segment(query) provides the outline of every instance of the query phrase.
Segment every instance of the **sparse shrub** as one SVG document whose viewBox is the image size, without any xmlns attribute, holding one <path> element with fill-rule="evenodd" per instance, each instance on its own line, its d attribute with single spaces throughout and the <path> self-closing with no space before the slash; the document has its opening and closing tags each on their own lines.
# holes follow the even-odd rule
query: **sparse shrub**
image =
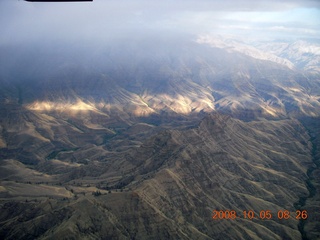
<svg viewBox="0 0 320 240">
<path fill-rule="evenodd" d="M 98 190 L 94 192 L 92 192 L 92 195 L 96 196 L 100 196 L 101 194 L 102 193 Z"/>
</svg>

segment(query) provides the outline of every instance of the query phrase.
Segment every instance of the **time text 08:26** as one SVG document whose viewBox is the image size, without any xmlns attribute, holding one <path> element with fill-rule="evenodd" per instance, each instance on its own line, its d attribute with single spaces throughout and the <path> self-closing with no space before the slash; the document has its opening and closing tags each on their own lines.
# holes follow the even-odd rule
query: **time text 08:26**
<svg viewBox="0 0 320 240">
<path fill-rule="evenodd" d="M 233 220 L 238 218 L 253 219 L 264 219 L 269 220 L 273 218 L 282 219 L 286 220 L 290 218 L 294 218 L 298 220 L 302 219 L 305 220 L 309 217 L 306 210 L 297 210 L 296 209 L 295 214 L 290 213 L 290 211 L 286 210 L 280 210 L 275 213 L 273 213 L 269 210 L 262 210 L 259 212 L 255 212 L 251 210 L 245 210 L 240 214 L 233 210 L 213 210 L 212 215 L 212 219 L 220 220 L 223 219 L 229 219 Z"/>
</svg>

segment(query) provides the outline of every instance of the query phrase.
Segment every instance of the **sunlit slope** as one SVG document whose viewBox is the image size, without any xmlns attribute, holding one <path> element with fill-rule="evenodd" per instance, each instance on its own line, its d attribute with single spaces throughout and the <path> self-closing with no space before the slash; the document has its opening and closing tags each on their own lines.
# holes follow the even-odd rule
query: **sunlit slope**
<svg viewBox="0 0 320 240">
<path fill-rule="evenodd" d="M 23 238 L 58 239 L 64 238 L 89 239 L 115 238 L 124 239 L 217 239 L 301 239 L 301 221 L 295 220 L 295 211 L 302 199 L 311 195 L 305 183 L 315 182 L 317 169 L 311 175 L 309 169 L 314 168 L 314 147 L 311 143 L 314 137 L 294 118 L 305 116 L 320 116 L 320 82 L 317 74 L 296 69 L 281 59 L 260 58 L 222 47 L 214 47 L 192 41 L 171 41 L 164 44 L 163 40 L 141 42 L 133 40 L 129 43 L 121 41 L 111 47 L 103 44 L 96 49 L 86 46 L 68 47 L 61 45 L 54 49 L 43 45 L 36 49 L 8 46 L 0 58 L 0 238 L 15 239 Z M 212 220 L 212 210 L 235 210 L 239 218 L 235 220 L 226 219 Z M 242 211 L 253 211 L 258 218 L 260 211 L 272 212 L 272 219 L 245 219 Z M 318 235 L 313 219 L 305 225 L 305 231 L 309 230 L 311 238 Z M 292 217 L 288 219 L 278 219 L 277 212 L 288 209 Z M 318 199 L 307 199 L 308 209 L 315 209 Z"/>
<path fill-rule="evenodd" d="M 227 112 L 235 116 L 245 119 L 260 117 L 273 118 L 293 117 L 305 115 L 310 116 L 318 116 L 320 111 L 319 94 L 320 88 L 318 75 L 302 71 L 273 60 L 257 58 L 240 51 L 230 51 L 229 47 L 212 46 L 194 41 L 183 41 L 171 40 L 167 42 L 155 38 L 153 44 L 147 44 L 133 39 L 132 42 L 98 46 L 99 50 L 86 46 L 77 46 L 66 49 L 60 45 L 55 53 L 49 48 L 44 47 L 42 54 L 38 54 L 32 50 L 6 49 L 5 53 L 0 60 L 3 65 L 1 76 L 1 99 L 5 102 L 16 102 L 31 110 L 51 112 L 55 111 L 73 113 L 79 111 L 103 112 L 108 115 L 117 115 L 123 119 L 159 114 L 163 111 L 185 115 L 190 113 L 209 112 L 216 110 Z M 57 51 L 60 55 L 56 56 Z"/>
<path fill-rule="evenodd" d="M 15 104 L 7 104 L 0 107 L 1 113 L 0 126 L 1 130 L 0 137 L 1 148 L 0 146 L 1 159 L 16 159 L 24 163 L 33 165 L 45 160 L 54 158 L 60 151 L 73 151 L 80 147 L 84 147 L 91 144 L 101 145 L 106 137 L 114 135 L 113 131 L 101 124 L 101 115 L 92 113 L 90 115 L 86 114 L 78 115 L 72 117 L 56 116 L 52 116 L 35 111 L 31 111 Z M 103 115 L 104 119 L 109 119 L 107 116 Z"/>
</svg>

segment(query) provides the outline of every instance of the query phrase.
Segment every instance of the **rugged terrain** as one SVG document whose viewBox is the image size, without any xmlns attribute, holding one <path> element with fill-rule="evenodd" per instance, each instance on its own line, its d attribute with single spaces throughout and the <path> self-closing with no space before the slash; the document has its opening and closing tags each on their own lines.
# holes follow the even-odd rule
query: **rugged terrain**
<svg viewBox="0 0 320 240">
<path fill-rule="evenodd" d="M 258 239 L 316 239 L 320 237 L 319 223 L 319 148 L 320 82 L 317 68 L 300 65 L 282 51 L 266 50 L 259 44 L 249 46 L 234 40 L 203 38 L 178 43 L 175 39 L 158 39 L 117 43 L 110 47 L 102 45 L 95 51 L 88 45 L 68 47 L 61 45 L 51 51 L 50 44 L 37 48 L 25 46 L 7 46 L 1 49 L 0 73 L 0 238 L 5 239 Z M 213 219 L 214 210 L 235 211 L 238 219 Z M 296 210 L 308 210 L 308 219 L 296 219 Z M 290 211 L 290 219 L 279 219 L 278 212 Z M 271 211 L 271 219 L 261 219 L 261 211 Z M 246 218 L 244 211 L 254 211 L 255 219 Z"/>
</svg>

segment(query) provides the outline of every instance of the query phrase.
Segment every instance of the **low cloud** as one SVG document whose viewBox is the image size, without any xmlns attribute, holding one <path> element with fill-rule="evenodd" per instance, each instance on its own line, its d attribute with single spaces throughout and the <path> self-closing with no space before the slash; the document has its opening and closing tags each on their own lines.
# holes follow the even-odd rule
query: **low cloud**
<svg viewBox="0 0 320 240">
<path fill-rule="evenodd" d="M 304 36 L 316 38 L 319 36 L 320 8 L 320 2 L 316 0 L 288 0 L 284 1 L 272 0 L 257 1 L 253 0 L 231 0 L 217 1 L 207 0 L 197 1 L 193 0 L 161 1 L 140 0 L 136 1 L 96 0 L 92 2 L 72 3 L 34 3 L 22 1 L 4 0 L 0 2 L 0 28 L 2 33 L 0 37 L 0 44 L 19 42 L 56 40 L 73 42 L 79 39 L 93 41 L 105 40 L 130 36 L 147 34 L 148 32 L 167 31 L 171 34 L 175 32 L 185 32 L 191 34 L 211 33 L 248 34 L 252 31 L 257 31 L 255 35 L 270 33 L 270 36 L 276 36 L 279 32 L 279 26 L 285 26 L 285 29 L 293 29 L 297 26 L 305 29 Z M 286 31 L 289 38 L 299 38 L 301 32 Z M 281 38 L 285 34 L 281 33 Z"/>
</svg>

